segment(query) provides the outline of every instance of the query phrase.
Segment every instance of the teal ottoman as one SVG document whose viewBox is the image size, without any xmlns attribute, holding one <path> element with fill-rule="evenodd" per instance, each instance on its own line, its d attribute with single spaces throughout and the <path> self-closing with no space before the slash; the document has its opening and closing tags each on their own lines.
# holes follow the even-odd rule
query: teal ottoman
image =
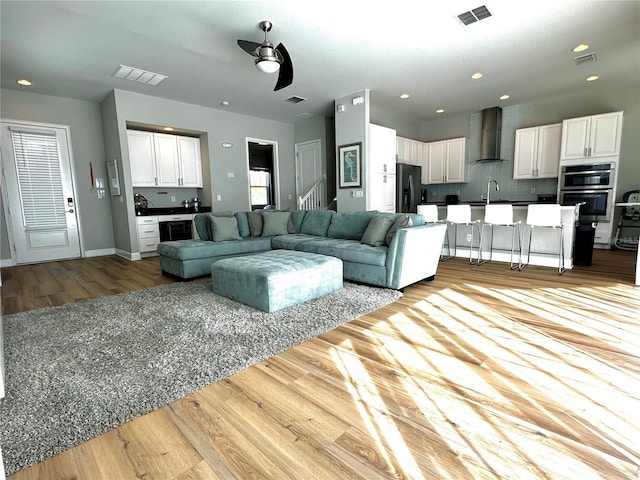
<svg viewBox="0 0 640 480">
<path fill-rule="evenodd" d="M 342 260 L 334 257 L 297 251 L 281 250 L 274 250 L 267 252 L 248 256 L 222 259 L 212 264 L 211 269 L 213 291 L 218 294 L 266 312 L 272 312 L 326 295 L 343 288 Z"/>
</svg>

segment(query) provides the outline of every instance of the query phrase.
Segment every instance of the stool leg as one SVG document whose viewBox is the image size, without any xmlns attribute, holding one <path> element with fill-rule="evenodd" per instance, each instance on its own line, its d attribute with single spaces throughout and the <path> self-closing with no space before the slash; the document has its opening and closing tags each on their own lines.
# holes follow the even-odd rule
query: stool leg
<svg viewBox="0 0 640 480">
<path fill-rule="evenodd" d="M 510 269 L 513 270 L 519 268 L 521 261 L 522 244 L 522 240 L 520 228 L 520 224 L 518 223 L 511 226 L 512 230 L 512 244 L 510 262 Z M 516 237 L 516 233 L 517 233 L 519 252 L 520 250 L 519 260 L 517 266 L 513 261 L 515 241 Z"/>
<path fill-rule="evenodd" d="M 558 274 L 561 275 L 565 272 L 564 261 L 564 229 L 561 225 L 560 230 L 560 243 L 559 258 L 560 266 L 559 264 Z"/>
<path fill-rule="evenodd" d="M 527 263 L 523 263 L 522 261 L 524 246 L 524 242 L 525 241 L 521 241 L 520 262 L 518 266 L 518 270 L 522 270 L 527 266 L 530 259 L 531 240 L 532 236 L 533 227 L 529 227 L 529 237 L 528 246 L 527 259 Z M 523 231 L 522 240 L 526 237 L 527 226 L 525 225 Z"/>
<path fill-rule="evenodd" d="M 473 242 L 474 224 L 471 224 L 471 239 L 470 246 L 469 263 L 472 264 L 473 264 L 472 254 L 473 250 Z"/>
</svg>

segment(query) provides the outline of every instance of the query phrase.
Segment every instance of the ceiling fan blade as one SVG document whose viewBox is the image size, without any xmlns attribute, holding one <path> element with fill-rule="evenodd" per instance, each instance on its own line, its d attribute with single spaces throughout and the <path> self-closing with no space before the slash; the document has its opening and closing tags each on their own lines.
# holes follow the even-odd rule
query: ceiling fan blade
<svg viewBox="0 0 640 480">
<path fill-rule="evenodd" d="M 258 56 L 257 51 L 258 47 L 262 44 L 258 43 L 239 39 L 237 42 L 240 47 L 241 48 L 246 52 L 253 56 Z"/>
<path fill-rule="evenodd" d="M 292 62 L 287 50 L 281 42 L 276 48 L 276 50 L 282 58 L 282 62 L 280 67 L 279 72 L 278 80 L 274 89 L 274 91 L 277 91 L 288 86 L 292 83 L 293 79 L 293 67 Z"/>
</svg>

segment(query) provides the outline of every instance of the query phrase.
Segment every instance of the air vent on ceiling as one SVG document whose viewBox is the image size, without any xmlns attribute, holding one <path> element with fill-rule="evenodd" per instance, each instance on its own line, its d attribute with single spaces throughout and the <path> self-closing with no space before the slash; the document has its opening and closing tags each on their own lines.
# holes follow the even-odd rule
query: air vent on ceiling
<svg viewBox="0 0 640 480">
<path fill-rule="evenodd" d="M 292 96 L 286 99 L 285 100 L 285 101 L 291 103 L 296 104 L 306 100 L 308 99 L 298 96 Z"/>
<path fill-rule="evenodd" d="M 596 53 L 591 53 L 583 55 L 574 58 L 577 66 L 582 64 L 589 63 L 597 61 L 597 58 Z"/>
<path fill-rule="evenodd" d="M 305 112 L 306 113 L 301 113 L 297 115 L 295 116 L 299 118 L 308 119 L 314 117 L 315 115 L 311 113 Z"/>
<path fill-rule="evenodd" d="M 458 20 L 465 26 L 469 25 L 476 22 L 487 18 L 492 16 L 491 12 L 490 12 L 486 6 L 482 5 L 469 11 L 457 15 Z"/>
<path fill-rule="evenodd" d="M 155 86 L 167 78 L 167 76 L 124 65 L 120 65 L 119 69 L 113 74 L 114 77 L 133 81 L 145 84 Z"/>
</svg>

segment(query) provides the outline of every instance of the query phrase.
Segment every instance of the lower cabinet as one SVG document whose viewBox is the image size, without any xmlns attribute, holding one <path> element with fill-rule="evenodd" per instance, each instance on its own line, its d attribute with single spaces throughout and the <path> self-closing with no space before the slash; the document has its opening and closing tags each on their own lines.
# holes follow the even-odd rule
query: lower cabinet
<svg viewBox="0 0 640 480">
<path fill-rule="evenodd" d="M 156 252 L 157 246 L 160 242 L 159 223 L 158 216 L 142 216 L 136 217 L 137 227 L 137 233 L 140 253 Z"/>
<path fill-rule="evenodd" d="M 387 173 L 378 173 L 370 175 L 370 182 L 368 194 L 368 203 L 367 210 L 377 210 L 383 212 L 395 212 L 396 175 Z"/>
</svg>

